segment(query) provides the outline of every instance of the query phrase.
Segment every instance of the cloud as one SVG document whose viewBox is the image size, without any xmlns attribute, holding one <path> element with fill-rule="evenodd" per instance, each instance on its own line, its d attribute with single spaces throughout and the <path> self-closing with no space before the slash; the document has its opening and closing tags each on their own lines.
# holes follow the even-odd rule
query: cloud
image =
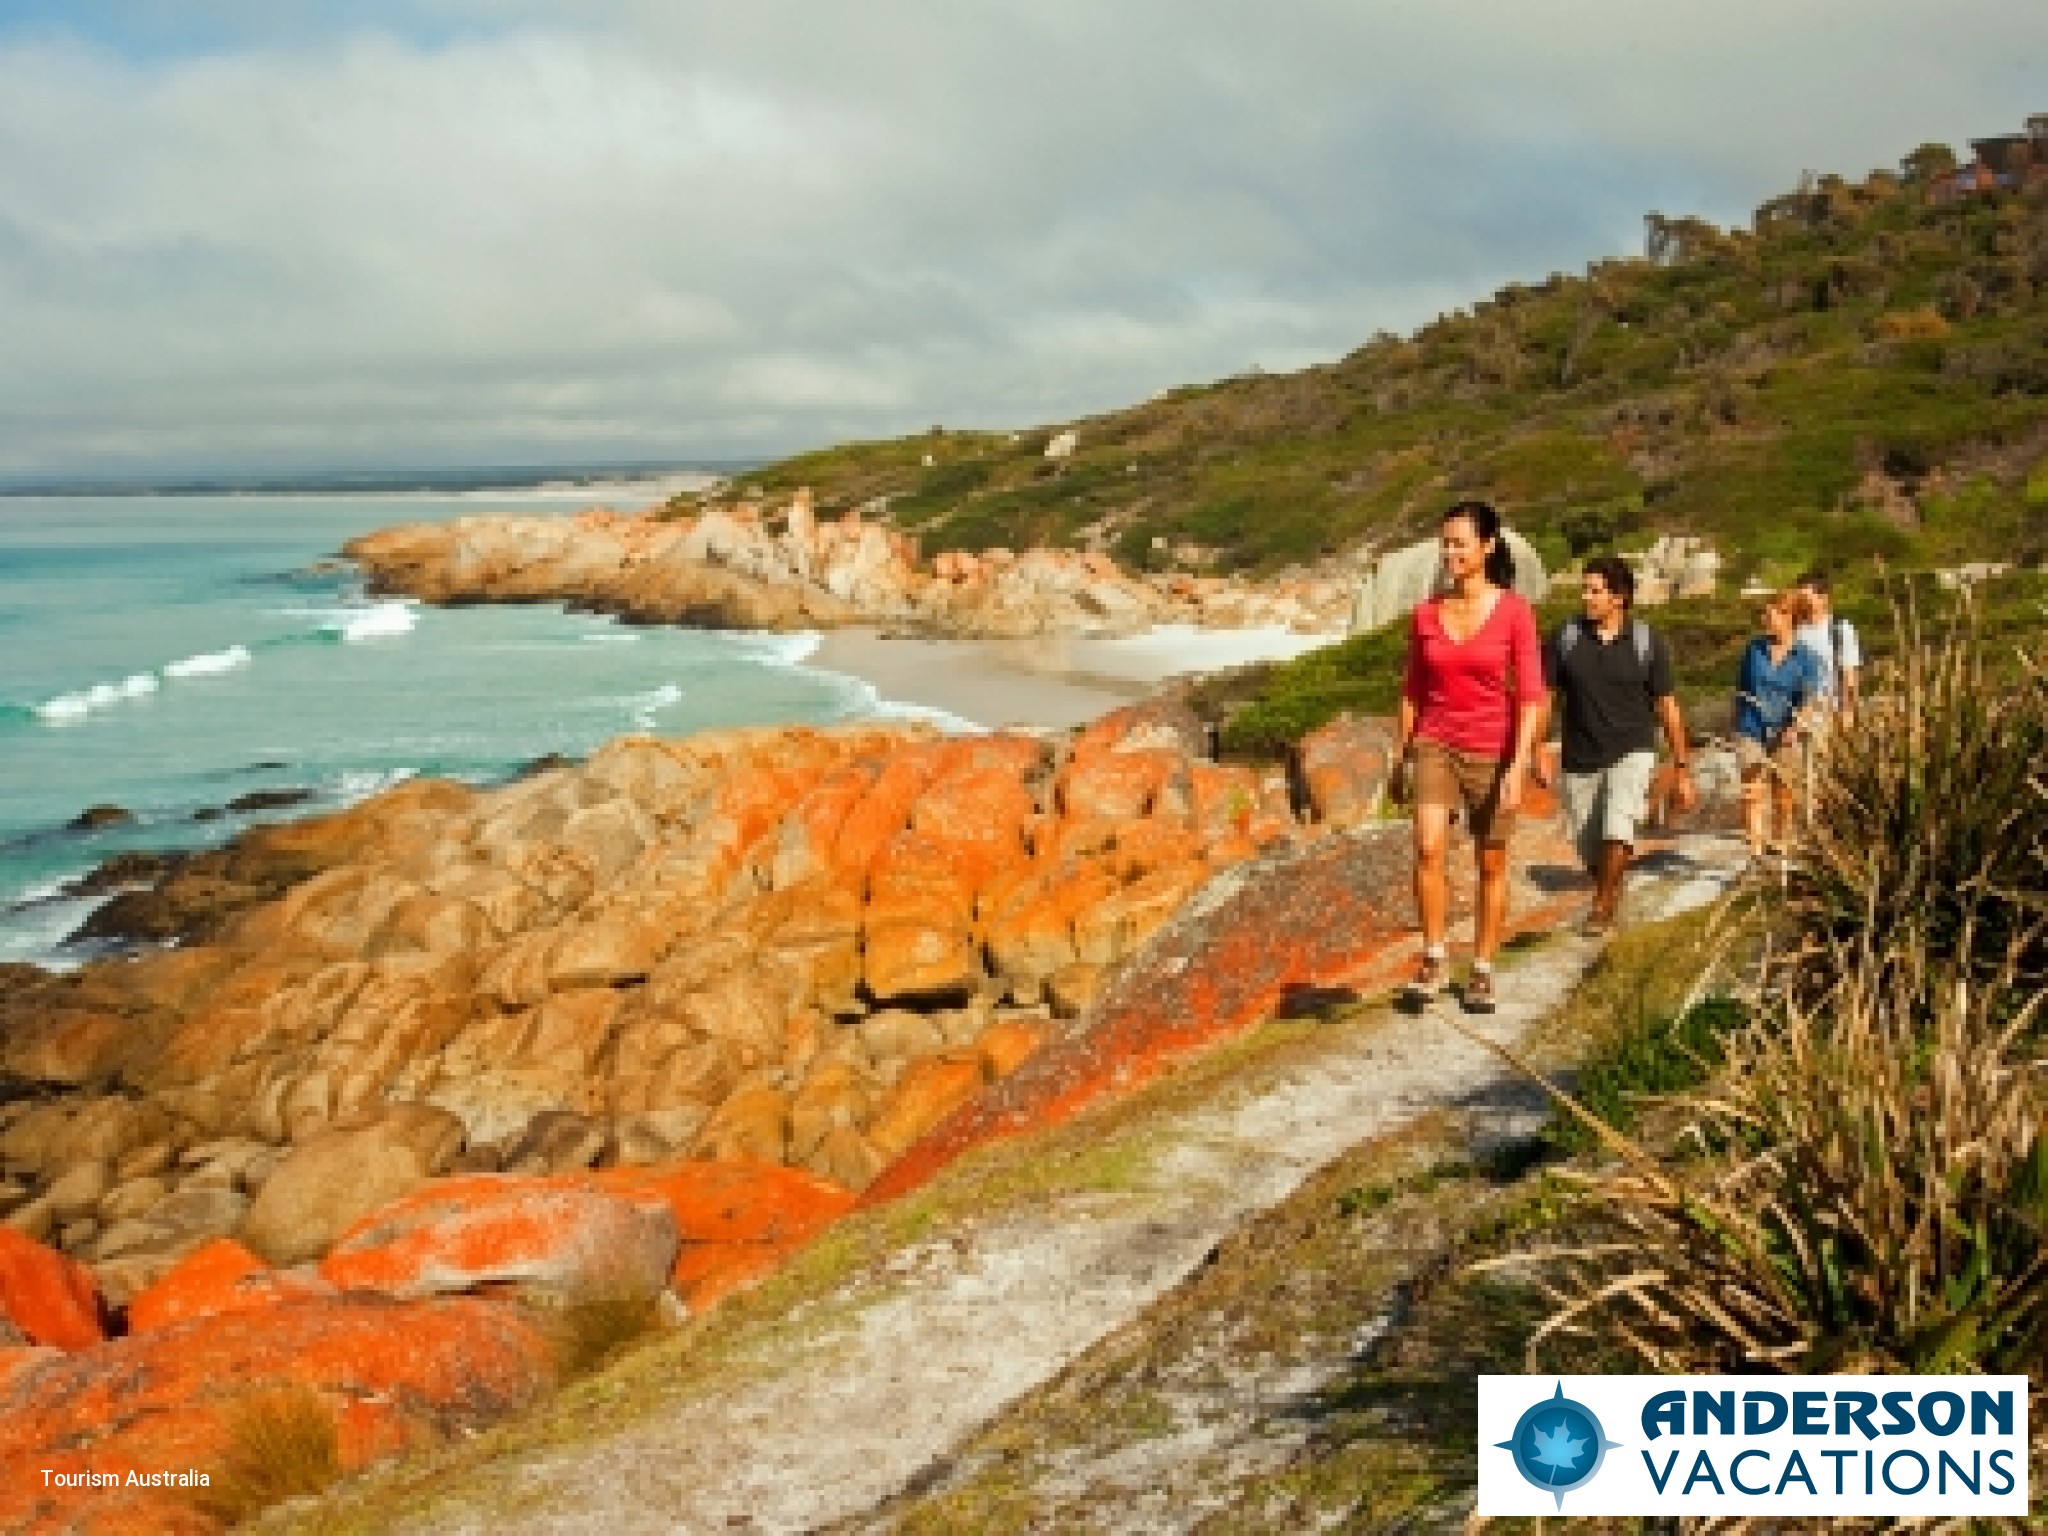
<svg viewBox="0 0 2048 1536">
<path fill-rule="evenodd" d="M 1710 8 L 1647 0 L 1289 0 L 1264 8 L 1213 0 L 868 0 L 862 5 L 595 0 L 578 7 L 430 0 L 357 9 L 212 2 L 171 38 L 133 5 L 45 8 L 0 41 L 0 474 L 746 454 L 927 425 L 1056 421 L 1189 380 L 1340 355 L 1379 327 L 1405 328 L 1494 286 L 1636 247 L 1649 208 L 1738 219 L 1809 166 L 1857 173 L 1931 138 L 1959 140 L 2048 108 L 2048 15 L 2034 2 L 1983 0 L 1964 22 L 1926 0 L 1735 0 Z"/>
</svg>

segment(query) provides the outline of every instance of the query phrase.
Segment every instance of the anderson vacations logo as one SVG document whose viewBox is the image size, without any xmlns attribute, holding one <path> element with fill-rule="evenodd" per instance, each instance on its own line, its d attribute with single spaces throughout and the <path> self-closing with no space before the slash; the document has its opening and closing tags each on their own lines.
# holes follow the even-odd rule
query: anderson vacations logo
<svg viewBox="0 0 2048 1536">
<path fill-rule="evenodd" d="M 1479 1380 L 1479 1515 L 1506 1515 L 2025 1515 L 2028 1511 L 2028 1382 L 2025 1376 L 1481 1376 Z"/>
</svg>

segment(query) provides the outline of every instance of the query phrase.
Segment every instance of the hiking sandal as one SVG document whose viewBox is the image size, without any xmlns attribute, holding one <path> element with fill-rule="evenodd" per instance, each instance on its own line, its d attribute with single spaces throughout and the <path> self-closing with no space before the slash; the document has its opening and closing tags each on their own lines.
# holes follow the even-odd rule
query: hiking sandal
<svg viewBox="0 0 2048 1536">
<path fill-rule="evenodd" d="M 1402 989 L 1402 1001 L 1409 1006 L 1424 1007 L 1441 995 L 1445 988 L 1448 969 L 1445 959 L 1424 955 L 1419 962 L 1415 973 Z"/>
<path fill-rule="evenodd" d="M 1469 975 L 1462 990 L 1462 1002 L 1466 1011 L 1477 1013 L 1493 1013 L 1496 1007 L 1494 980 L 1491 970 L 1474 969 Z"/>
</svg>

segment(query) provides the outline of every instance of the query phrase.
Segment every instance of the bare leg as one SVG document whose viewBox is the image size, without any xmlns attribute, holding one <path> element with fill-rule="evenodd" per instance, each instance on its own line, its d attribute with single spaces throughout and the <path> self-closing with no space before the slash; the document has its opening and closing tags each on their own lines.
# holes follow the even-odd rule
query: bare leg
<svg viewBox="0 0 2048 1536">
<path fill-rule="evenodd" d="M 1600 859 L 1595 873 L 1596 889 L 1592 907 L 1593 916 L 1604 921 L 1612 921 L 1617 911 L 1623 880 L 1632 855 L 1632 847 L 1626 843 L 1610 840 L 1602 842 Z"/>
<path fill-rule="evenodd" d="M 1482 847 L 1478 848 L 1477 863 L 1480 889 L 1475 941 L 1475 959 L 1490 962 L 1499 946 L 1505 926 L 1508 902 L 1508 850 L 1504 847 Z"/>
<path fill-rule="evenodd" d="M 1418 805 L 1415 812 L 1415 898 L 1426 949 L 1444 944 L 1447 928 L 1448 896 L 1446 854 L 1449 832 L 1449 812 L 1442 806 Z"/>
<path fill-rule="evenodd" d="M 1768 834 L 1769 806 L 1769 789 L 1762 767 L 1744 769 L 1741 782 L 1741 797 L 1745 837 L 1751 854 L 1761 856 L 1764 852 Z"/>
<path fill-rule="evenodd" d="M 1794 790 L 1790 783 L 1779 777 L 1772 783 L 1772 794 L 1775 805 L 1775 816 L 1774 839 L 1779 845 L 1788 845 L 1792 840 L 1797 829 Z"/>
</svg>

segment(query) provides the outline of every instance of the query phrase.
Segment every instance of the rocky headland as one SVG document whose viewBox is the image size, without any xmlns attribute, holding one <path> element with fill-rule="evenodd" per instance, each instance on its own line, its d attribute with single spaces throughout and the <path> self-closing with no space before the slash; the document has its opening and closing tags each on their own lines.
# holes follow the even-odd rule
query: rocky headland
<svg viewBox="0 0 2048 1536">
<path fill-rule="evenodd" d="M 852 511 L 836 521 L 817 517 L 809 493 L 799 491 L 784 508 L 749 502 L 711 502 L 690 513 L 586 511 L 572 517 L 491 515 L 387 529 L 353 540 L 344 552 L 365 570 L 373 589 L 439 603 L 558 601 L 636 622 L 781 631 L 868 623 L 934 635 L 1012 637 L 1063 631 L 1129 633 L 1167 622 L 1222 627 L 1278 626 L 1309 632 L 1342 632 L 1350 610 L 1349 584 L 1335 577 L 1307 576 L 1255 584 L 1240 577 L 1130 574 L 1107 555 L 1051 549 L 948 552 L 921 561 L 913 538 Z"/>
<path fill-rule="evenodd" d="M 631 738 L 493 790 L 414 780 L 339 814 L 249 831 L 223 851 L 174 862 L 127 899 L 137 927 L 172 944 L 61 975 L 13 966 L 0 985 L 0 1422 L 11 1426 L 0 1524 L 213 1529 L 184 1493 L 41 1489 L 39 1467 L 181 1469 L 217 1466 L 248 1406 L 288 1389 L 334 1418 L 346 1466 L 513 1411 L 559 1376 L 558 1319 L 626 1295 L 682 1317 L 765 1273 L 843 1212 L 912 1187 L 969 1146 L 1054 1120 L 1273 1008 L 1285 991 L 1386 951 L 1406 924 L 1405 868 L 1381 838 L 1339 835 L 1372 820 L 1386 765 L 1384 728 L 1347 720 L 1307 742 L 1293 774 L 1206 761 L 1195 716 L 1165 700 L 1116 712 L 1075 734 L 941 738 L 927 727 L 724 730 L 677 741 Z"/>
</svg>

